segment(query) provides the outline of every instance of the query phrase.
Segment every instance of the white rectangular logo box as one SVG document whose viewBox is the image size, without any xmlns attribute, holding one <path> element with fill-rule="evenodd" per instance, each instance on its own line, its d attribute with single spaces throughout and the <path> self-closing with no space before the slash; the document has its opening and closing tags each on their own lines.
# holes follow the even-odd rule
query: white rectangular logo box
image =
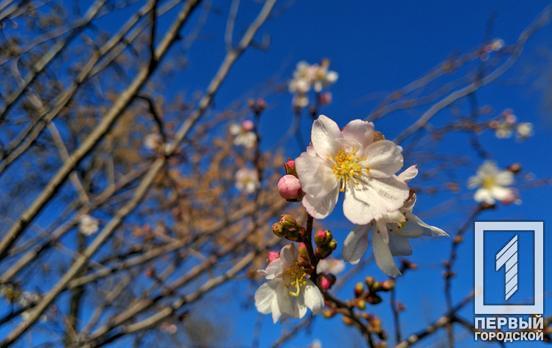
<svg viewBox="0 0 552 348">
<path fill-rule="evenodd" d="M 475 314 L 542 314 L 544 310 L 544 248 L 543 221 L 475 221 L 475 250 L 474 254 L 475 270 Z M 519 233 L 533 233 L 534 249 L 533 261 L 534 265 L 534 285 L 533 304 L 529 305 L 502 304 L 498 305 L 485 305 L 484 300 L 484 261 L 486 256 L 496 260 L 497 271 L 512 270 L 505 274 L 506 279 L 504 292 L 505 298 L 509 298 L 517 289 L 517 273 L 525 271 L 518 267 L 517 236 L 511 239 L 508 244 L 494 255 L 484 255 L 484 234 L 489 233 L 499 233 L 503 231 L 515 231 Z"/>
</svg>

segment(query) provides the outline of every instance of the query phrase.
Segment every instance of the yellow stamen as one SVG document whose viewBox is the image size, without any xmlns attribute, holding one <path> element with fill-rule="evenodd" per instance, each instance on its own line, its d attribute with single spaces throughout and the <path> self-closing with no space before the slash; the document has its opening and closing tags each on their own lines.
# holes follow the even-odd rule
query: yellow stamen
<svg viewBox="0 0 552 348">
<path fill-rule="evenodd" d="M 288 292 L 290 296 L 297 297 L 300 295 L 301 291 L 306 285 L 307 275 L 303 268 L 296 264 L 284 270 L 283 278 L 285 283 L 288 288 Z"/>
<path fill-rule="evenodd" d="M 485 177 L 486 178 L 483 178 L 482 186 L 486 189 L 490 189 L 496 185 L 496 182 L 494 178 L 492 177 Z"/>
<path fill-rule="evenodd" d="M 360 178 L 362 173 L 363 167 L 359 164 L 360 160 L 355 151 L 351 151 L 347 152 L 342 149 L 337 152 L 334 159 L 334 164 L 332 168 L 334 174 L 340 182 L 340 191 L 344 192 L 347 185 L 352 184 L 356 184 Z"/>
</svg>

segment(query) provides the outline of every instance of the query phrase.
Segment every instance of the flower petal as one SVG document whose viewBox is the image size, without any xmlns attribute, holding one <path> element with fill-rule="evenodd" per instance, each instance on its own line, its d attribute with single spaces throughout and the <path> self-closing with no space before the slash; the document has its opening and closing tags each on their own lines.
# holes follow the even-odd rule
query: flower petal
<svg viewBox="0 0 552 348">
<path fill-rule="evenodd" d="M 474 200 L 478 202 L 483 202 L 489 204 L 494 204 L 495 200 L 492 195 L 490 191 L 484 188 L 480 188 L 475 192 L 474 196 Z"/>
<path fill-rule="evenodd" d="M 311 134 L 311 142 L 317 154 L 324 159 L 332 158 L 338 149 L 339 147 L 339 140 L 341 137 L 341 131 L 336 123 L 325 115 L 321 115 L 314 121 Z"/>
<path fill-rule="evenodd" d="M 317 219 L 322 219 L 328 216 L 334 209 L 338 199 L 339 191 L 336 186 L 333 191 L 324 196 L 318 198 L 306 193 L 302 200 L 302 204 L 310 215 Z"/>
<path fill-rule="evenodd" d="M 414 238 L 419 237 L 423 235 L 430 236 L 449 236 L 446 232 L 439 228 L 434 226 L 429 225 L 424 222 L 417 216 L 409 212 L 405 214 L 407 220 L 403 227 L 396 232 L 399 235 L 405 237 Z"/>
<path fill-rule="evenodd" d="M 362 150 L 373 142 L 373 136 L 374 126 L 372 122 L 369 122 L 357 119 L 348 123 L 344 128 L 342 132 L 343 136 L 345 142 L 349 144 L 355 143 L 361 146 Z"/>
<path fill-rule="evenodd" d="M 495 180 L 497 185 L 504 186 L 512 185 L 514 181 L 514 176 L 512 172 L 508 171 L 501 171 L 496 175 Z"/>
<path fill-rule="evenodd" d="M 346 218 L 354 224 L 359 225 L 365 225 L 382 216 L 386 213 L 386 209 L 380 203 L 380 199 L 374 191 L 368 187 L 361 190 L 353 190 L 352 188 L 348 188 L 345 194 L 345 198 L 343 202 L 343 211 Z"/>
<path fill-rule="evenodd" d="M 403 165 L 402 148 L 391 141 L 387 140 L 381 140 L 371 144 L 367 147 L 364 150 L 365 161 L 368 167 L 390 174 L 395 174 Z"/>
<path fill-rule="evenodd" d="M 338 186 L 338 182 L 333 172 L 328 163 L 319 157 L 312 150 L 308 150 L 302 153 L 295 161 L 296 169 L 301 185 L 302 191 L 312 196 L 317 197 L 325 196 L 329 193 L 334 191 Z"/>
<path fill-rule="evenodd" d="M 304 302 L 307 307 L 315 314 L 319 312 L 324 306 L 324 299 L 322 294 L 317 286 L 311 281 L 307 280 L 304 290 Z"/>
<path fill-rule="evenodd" d="M 273 279 L 281 275 L 283 271 L 284 263 L 284 261 L 280 258 L 277 259 L 269 263 L 267 267 L 263 270 L 259 271 L 264 274 L 266 279 Z"/>
<path fill-rule="evenodd" d="M 292 243 L 286 245 L 281 249 L 280 254 L 280 258 L 277 260 L 282 260 L 283 262 L 283 267 L 285 267 L 293 264 L 296 262 L 298 254 L 297 250 L 294 244 Z"/>
<path fill-rule="evenodd" d="M 377 200 L 375 204 L 378 204 L 390 212 L 400 209 L 403 205 L 409 195 L 409 189 L 406 183 L 401 180 L 396 176 L 391 176 L 387 178 L 373 178 L 367 182 L 368 186 L 377 194 Z"/>
<path fill-rule="evenodd" d="M 398 175 L 398 178 L 404 181 L 409 181 L 415 178 L 418 174 L 418 170 L 417 165 L 412 165 L 406 169 Z"/>
<path fill-rule="evenodd" d="M 376 263 L 381 270 L 385 273 L 390 276 L 395 277 L 401 274 L 399 270 L 396 266 L 388 244 L 384 242 L 382 237 L 377 233 L 373 233 L 372 238 L 373 250 Z"/>
<path fill-rule="evenodd" d="M 272 312 L 273 320 L 276 323 L 280 317 L 280 313 L 277 307 L 277 295 L 276 290 L 277 284 L 273 281 L 271 282 L 267 282 L 263 284 L 256 290 L 255 295 L 255 305 L 257 309 L 260 313 L 267 314 Z"/>
<path fill-rule="evenodd" d="M 343 253 L 343 258 L 347 261 L 354 264 L 358 263 L 367 250 L 368 244 L 368 232 L 371 226 L 367 225 L 362 226 L 357 226 L 349 233 L 344 242 Z"/>
</svg>

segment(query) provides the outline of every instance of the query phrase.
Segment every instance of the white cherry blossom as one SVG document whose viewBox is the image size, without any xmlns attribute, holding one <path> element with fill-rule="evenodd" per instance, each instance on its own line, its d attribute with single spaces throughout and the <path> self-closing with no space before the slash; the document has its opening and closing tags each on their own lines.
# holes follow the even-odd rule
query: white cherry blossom
<svg viewBox="0 0 552 348">
<path fill-rule="evenodd" d="M 280 253 L 280 257 L 272 261 L 265 269 L 260 271 L 264 274 L 267 281 L 258 288 L 255 294 L 255 304 L 257 309 L 260 313 L 267 314 L 271 313 L 274 324 L 281 318 L 286 317 L 303 318 L 309 308 L 314 314 L 322 309 L 324 305 L 324 299 L 322 294 L 316 285 L 310 280 L 308 275 L 298 262 L 298 254 L 297 249 L 294 244 L 288 244 L 281 249 Z"/>
<path fill-rule="evenodd" d="M 471 189 L 478 188 L 474 195 L 474 200 L 478 202 L 483 202 L 489 204 L 493 204 L 498 200 L 506 203 L 510 203 L 517 200 L 517 195 L 515 190 L 510 187 L 508 187 L 514 183 L 514 178 L 513 173 L 507 170 L 500 170 L 493 161 L 485 161 L 478 169 L 477 174 L 469 179 L 468 186 Z"/>
<path fill-rule="evenodd" d="M 258 177 L 257 170 L 245 167 L 238 170 L 235 175 L 235 185 L 238 190 L 242 192 L 248 193 L 252 193 L 256 191 L 259 186 L 259 182 Z"/>
<path fill-rule="evenodd" d="M 95 218 L 87 214 L 83 215 L 81 215 L 79 219 L 79 229 L 80 233 L 85 234 L 83 235 L 89 236 L 97 232 L 99 228 L 99 221 Z"/>
<path fill-rule="evenodd" d="M 393 256 L 406 256 L 411 255 L 412 251 L 409 241 L 410 238 L 416 238 L 424 236 L 447 236 L 447 233 L 437 227 L 429 225 L 422 221 L 418 216 L 414 215 L 412 211 L 416 201 L 416 195 L 412 193 L 402 208 L 394 212 L 389 213 L 370 224 L 364 225 L 357 225 L 349 234 L 344 243 L 343 255 L 346 260 L 352 263 L 358 263 L 368 248 L 369 237 L 372 236 L 372 242 L 373 252 L 376 263 L 381 270 L 388 275 L 395 277 L 401 274 L 393 259 Z M 412 166 L 399 175 L 401 179 L 407 181 L 413 179 L 417 174 L 416 166 Z"/>
<path fill-rule="evenodd" d="M 524 140 L 532 136 L 533 134 L 533 124 L 529 122 L 522 122 L 517 124 L 516 130 L 517 138 L 520 140 Z"/>
<path fill-rule="evenodd" d="M 331 213 L 337 203 L 339 192 L 344 192 L 343 211 L 348 220 L 356 224 L 363 225 L 401 208 L 408 195 L 409 190 L 405 182 L 394 174 L 403 166 L 402 148 L 389 140 L 375 140 L 373 124 L 362 120 L 354 120 L 348 123 L 344 129 L 340 130 L 337 123 L 322 114 L 313 124 L 311 136 L 311 146 L 295 160 L 297 172 L 305 195 L 301 202 L 310 215 L 318 219 L 323 219 Z"/>
</svg>

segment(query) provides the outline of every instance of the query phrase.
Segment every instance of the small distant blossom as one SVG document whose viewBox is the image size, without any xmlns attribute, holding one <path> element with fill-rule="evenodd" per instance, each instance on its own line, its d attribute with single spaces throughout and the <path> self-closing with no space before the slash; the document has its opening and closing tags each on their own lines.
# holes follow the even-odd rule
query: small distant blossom
<svg viewBox="0 0 552 348">
<path fill-rule="evenodd" d="M 499 51 L 503 49 L 505 44 L 504 40 L 497 38 L 488 44 L 484 46 L 481 52 L 480 58 L 484 61 L 488 60 L 491 53 Z"/>
<path fill-rule="evenodd" d="M 234 124 L 230 125 L 229 130 L 230 134 L 234 136 L 233 144 L 237 146 L 243 146 L 246 148 L 252 148 L 255 146 L 257 138 L 254 129 L 254 124 L 251 120 L 247 120 L 239 124 Z"/>
<path fill-rule="evenodd" d="M 328 258 L 320 260 L 317 266 L 317 273 L 327 273 L 335 275 L 337 275 L 343 271 L 345 267 L 345 264 L 343 260 L 332 258 Z"/>
<path fill-rule="evenodd" d="M 235 177 L 235 185 L 238 190 L 242 192 L 248 193 L 252 193 L 256 191 L 259 186 L 259 182 L 258 177 L 257 170 L 249 168 L 241 168 L 236 172 Z"/>
<path fill-rule="evenodd" d="M 322 344 L 320 340 L 319 339 L 315 339 L 309 346 L 309 348 L 322 348 Z"/>
<path fill-rule="evenodd" d="M 277 185 L 279 193 L 281 197 L 287 200 L 291 200 L 291 201 L 299 199 L 302 193 L 301 187 L 301 183 L 297 177 L 293 175 L 287 174 L 280 178 Z"/>
<path fill-rule="evenodd" d="M 374 130 L 372 123 L 360 120 L 353 120 L 342 130 L 328 117 L 321 115 L 313 124 L 311 136 L 311 145 L 294 161 L 304 195 L 302 203 L 310 215 L 318 219 L 326 218 L 333 210 L 338 200 L 339 192 L 344 192 L 343 211 L 348 220 L 356 224 L 363 225 L 401 208 L 409 193 L 408 185 L 394 174 L 403 166 L 402 148 L 391 141 L 383 140 Z"/>
<path fill-rule="evenodd" d="M 272 261 L 265 269 L 260 271 L 264 274 L 267 281 L 258 288 L 255 294 L 255 304 L 257 309 L 260 313 L 267 314 L 271 313 L 274 324 L 281 318 L 286 317 L 303 318 L 307 311 L 307 308 L 316 313 L 322 309 L 324 305 L 324 299 L 322 294 L 316 285 L 310 280 L 308 275 L 299 262 L 299 258 L 298 251 L 294 244 L 288 244 L 281 249 L 280 253 L 280 257 Z"/>
<path fill-rule="evenodd" d="M 97 232 L 99 228 L 99 220 L 87 214 L 84 215 L 81 215 L 79 223 L 79 229 L 80 233 L 85 234 L 83 235 L 89 236 Z"/>
<path fill-rule="evenodd" d="M 485 161 L 479 168 L 476 175 L 471 177 L 468 182 L 468 188 L 473 189 L 478 188 L 474 195 L 474 201 L 490 204 L 494 204 L 496 200 L 506 203 L 511 203 L 517 201 L 517 194 L 515 190 L 509 186 L 514 183 L 514 177 L 512 172 L 507 170 L 500 170 L 493 161 Z"/>
<path fill-rule="evenodd" d="M 149 133 L 144 139 L 144 147 L 148 149 L 149 150 L 155 150 L 160 146 L 162 141 L 160 135 L 156 133 Z"/>
<path fill-rule="evenodd" d="M 521 122 L 523 123 L 518 123 L 516 130 L 517 138 L 521 140 L 523 140 L 527 139 L 533 135 L 533 124 L 529 122 Z"/>
<path fill-rule="evenodd" d="M 416 238 L 424 236 L 448 236 L 448 234 L 441 229 L 437 227 L 429 225 L 424 222 L 417 216 L 413 214 L 413 210 L 416 200 L 416 195 L 412 193 L 399 210 L 389 213 L 372 223 L 365 225 L 358 225 L 349 234 L 344 243 L 343 255 L 346 260 L 352 263 L 358 263 L 368 248 L 368 243 L 369 235 L 372 234 L 372 242 L 373 252 L 376 263 L 381 270 L 388 275 L 395 277 L 401 274 L 395 263 L 393 257 L 396 256 L 407 256 L 412 254 L 412 250 L 408 240 L 411 238 Z M 403 180 L 408 181 L 414 178 L 417 174 L 417 167 L 411 166 L 398 176 Z"/>
<path fill-rule="evenodd" d="M 321 92 L 323 88 L 333 84 L 337 81 L 338 77 L 337 72 L 329 70 L 329 60 L 324 59 L 321 64 L 313 64 L 311 65 L 303 61 L 299 62 L 296 67 L 293 77 L 288 86 L 290 92 L 294 94 L 293 106 L 302 108 L 305 107 L 309 104 L 308 94 L 311 89 L 313 89 L 317 92 Z M 326 95 L 326 101 L 331 102 L 331 95 L 329 100 Z"/>
<path fill-rule="evenodd" d="M 490 45 L 490 49 L 494 51 L 498 51 L 502 49 L 504 46 L 504 40 L 497 38 L 492 41 Z"/>
</svg>

